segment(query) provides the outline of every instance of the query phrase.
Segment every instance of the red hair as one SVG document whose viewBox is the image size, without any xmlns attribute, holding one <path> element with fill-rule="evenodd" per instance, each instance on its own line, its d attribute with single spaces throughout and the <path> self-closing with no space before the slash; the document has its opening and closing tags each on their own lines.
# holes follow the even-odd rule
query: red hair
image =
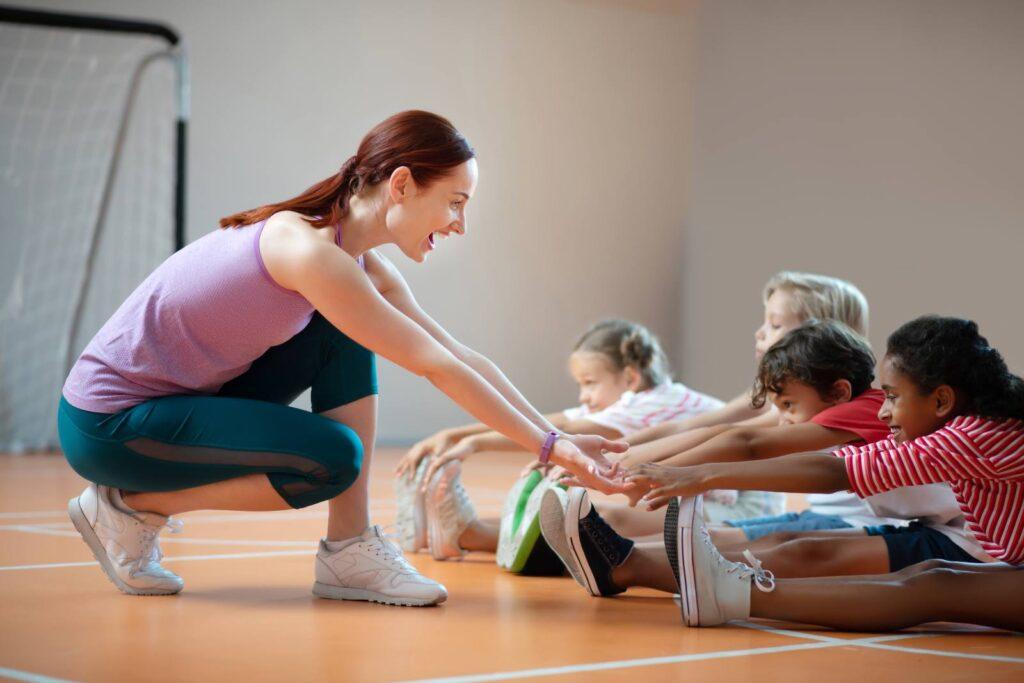
<svg viewBox="0 0 1024 683">
<path fill-rule="evenodd" d="M 278 212 L 288 210 L 316 218 L 309 222 L 316 227 L 335 225 L 347 214 L 350 197 L 366 187 L 375 185 L 389 178 L 394 170 L 400 167 L 408 167 L 415 182 L 421 185 L 428 185 L 446 175 L 453 168 L 475 157 L 475 152 L 461 133 L 445 118 L 427 111 L 411 110 L 395 114 L 377 125 L 363 138 L 355 155 L 346 160 L 337 173 L 315 184 L 296 197 L 227 216 L 219 220 L 222 228 L 249 225 L 266 219 Z"/>
</svg>

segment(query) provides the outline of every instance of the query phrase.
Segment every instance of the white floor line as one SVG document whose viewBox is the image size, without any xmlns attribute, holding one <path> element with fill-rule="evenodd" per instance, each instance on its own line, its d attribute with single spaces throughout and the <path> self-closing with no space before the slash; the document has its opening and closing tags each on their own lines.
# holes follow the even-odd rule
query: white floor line
<svg viewBox="0 0 1024 683">
<path fill-rule="evenodd" d="M 930 655 L 944 657 L 969 659 L 1011 663 L 1024 664 L 1024 658 L 953 651 L 919 648 L 902 645 L 898 646 L 882 644 L 869 643 L 865 643 L 860 646 L 871 648 L 916 654 Z"/>
<path fill-rule="evenodd" d="M 66 516 L 67 514 L 66 510 L 60 510 L 58 511 L 19 512 L 0 512 L 0 519 L 26 519 L 45 518 Z"/>
<path fill-rule="evenodd" d="M 932 638 L 944 635 L 948 635 L 954 632 L 904 632 L 868 641 L 861 639 L 853 641 L 847 639 L 846 642 L 853 642 L 859 647 L 863 647 L 915 654 L 922 654 L 955 658 L 972 659 L 1013 663 L 1024 663 L 1024 658 L 1005 656 L 968 653 L 955 651 L 920 648 L 904 645 L 897 645 L 885 644 L 891 641 L 914 638 Z M 838 641 L 842 639 L 816 633 L 779 629 L 768 625 L 746 622 L 738 625 L 757 630 L 782 634 L 794 637 L 823 641 L 823 640 Z"/>
<path fill-rule="evenodd" d="M 241 559 L 304 555 L 312 555 L 316 552 L 314 548 L 298 550 L 264 551 L 258 552 L 184 556 L 172 556 L 163 558 L 162 563 L 189 561 L 194 561 L 228 559 Z M 53 569 L 98 566 L 96 561 L 83 561 L 81 562 L 49 563 L 25 565 L 14 565 L 0 566 L 0 572 L 7 571 L 16 571 L 42 569 Z"/>
<path fill-rule="evenodd" d="M 25 671 L 3 667 L 0 667 L 0 677 L 20 681 L 25 681 L 31 683 L 73 683 L 65 679 L 61 679 Z"/>
<path fill-rule="evenodd" d="M 165 535 L 160 538 L 160 543 L 170 543 L 204 545 L 253 546 L 278 546 L 317 547 L 317 541 L 289 540 L 254 540 L 181 537 L 171 535 Z M 79 538 L 80 534 L 76 531 L 50 528 L 33 525 L 3 525 L 0 529 L 4 530 L 72 538 Z"/>
</svg>

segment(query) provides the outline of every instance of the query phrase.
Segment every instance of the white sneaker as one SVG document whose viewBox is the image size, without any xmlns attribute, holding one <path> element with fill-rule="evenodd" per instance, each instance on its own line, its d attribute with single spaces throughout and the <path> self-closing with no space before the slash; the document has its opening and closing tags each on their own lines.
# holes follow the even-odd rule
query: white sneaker
<svg viewBox="0 0 1024 683">
<path fill-rule="evenodd" d="M 79 496 L 68 501 L 68 511 L 72 522 L 111 581 L 124 593 L 135 595 L 167 595 L 179 593 L 185 584 L 181 578 L 159 565 L 163 556 L 159 546 L 158 535 L 165 526 L 176 532 L 180 530 L 182 524 L 158 514 L 141 512 L 128 512 L 117 507 L 116 502 L 121 502 L 119 490 L 91 483 Z"/>
<path fill-rule="evenodd" d="M 430 463 L 430 458 L 422 458 L 419 463 L 412 477 L 402 476 L 395 479 L 395 490 L 398 506 L 396 523 L 399 539 L 399 545 L 406 552 L 415 552 L 427 548 L 427 528 L 425 504 L 425 496 L 421 489 L 422 480 L 426 470 Z"/>
<path fill-rule="evenodd" d="M 679 498 L 671 503 L 666 516 L 665 535 L 666 552 L 680 588 L 680 601 L 684 622 L 689 626 L 713 626 L 722 624 L 734 619 L 748 619 L 750 615 L 750 592 L 752 583 L 765 593 L 774 590 L 775 583 L 773 574 L 762 567 L 748 550 L 743 554 L 753 566 L 728 560 L 722 556 L 713 543 L 703 520 L 702 497 Z"/>
<path fill-rule="evenodd" d="M 330 551 L 321 539 L 315 562 L 315 581 L 312 591 L 315 596 L 329 599 L 370 601 L 384 604 L 410 606 L 423 606 L 439 604 L 448 599 L 445 586 L 422 575 L 406 561 L 398 547 L 386 539 L 379 526 L 369 526 L 361 535 L 360 539 L 337 551 Z"/>
<path fill-rule="evenodd" d="M 465 552 L 459 545 L 459 537 L 477 517 L 474 507 L 461 481 L 461 462 L 453 461 L 444 466 L 434 475 L 427 488 L 426 501 L 428 544 L 432 558 L 442 560 L 464 557 Z"/>
</svg>

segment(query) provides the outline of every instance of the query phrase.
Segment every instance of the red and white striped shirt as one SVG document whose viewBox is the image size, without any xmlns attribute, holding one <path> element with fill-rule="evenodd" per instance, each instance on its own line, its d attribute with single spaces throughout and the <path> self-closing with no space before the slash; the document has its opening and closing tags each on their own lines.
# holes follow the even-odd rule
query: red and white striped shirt
<svg viewBox="0 0 1024 683">
<path fill-rule="evenodd" d="M 693 390 L 678 382 L 666 382 L 653 388 L 638 392 L 627 391 L 613 404 L 599 411 L 591 411 L 585 406 L 566 409 L 563 414 L 570 420 L 583 419 L 619 431 L 624 437 L 636 431 L 672 420 L 685 419 L 714 410 L 724 405 L 720 400 Z"/>
<path fill-rule="evenodd" d="M 834 453 L 844 459 L 853 492 L 865 497 L 900 487 L 943 482 L 949 484 L 964 515 L 967 528 L 986 552 L 994 558 L 1016 565 L 1024 563 L 1024 421 L 1012 419 L 990 419 L 974 416 L 960 416 L 933 433 L 904 443 L 898 443 L 892 438 L 862 446 L 849 446 Z"/>
</svg>

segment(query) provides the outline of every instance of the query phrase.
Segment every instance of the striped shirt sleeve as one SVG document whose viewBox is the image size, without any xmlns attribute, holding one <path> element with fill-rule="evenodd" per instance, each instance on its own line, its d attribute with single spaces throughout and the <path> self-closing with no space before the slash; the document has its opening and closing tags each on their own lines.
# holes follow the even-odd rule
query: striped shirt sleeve
<svg viewBox="0 0 1024 683">
<path fill-rule="evenodd" d="M 937 483 L 952 483 L 964 481 L 997 481 L 1004 478 L 983 455 L 966 430 L 947 425 L 933 433 L 901 444 L 889 439 L 862 446 L 849 447 L 836 451 L 836 455 L 844 458 L 847 473 L 853 491 L 863 498 L 901 487 Z"/>
</svg>

